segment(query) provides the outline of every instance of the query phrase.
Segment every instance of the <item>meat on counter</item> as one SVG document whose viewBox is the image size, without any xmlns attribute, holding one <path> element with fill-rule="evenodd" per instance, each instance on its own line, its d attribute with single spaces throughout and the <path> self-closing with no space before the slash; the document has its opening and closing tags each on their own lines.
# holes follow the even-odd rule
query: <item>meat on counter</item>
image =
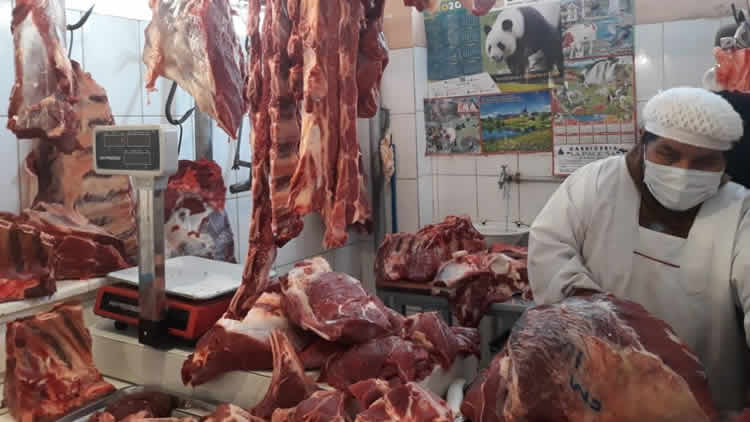
<svg viewBox="0 0 750 422">
<path fill-rule="evenodd" d="M 17 421 L 30 422 L 44 422 L 53 421 L 114 391 L 114 387 L 105 381 L 94 365 L 91 351 L 92 341 L 84 322 L 82 305 L 70 303 L 59 305 L 50 311 L 9 323 L 5 339 L 7 356 L 4 390 L 4 403 Z"/>
</svg>

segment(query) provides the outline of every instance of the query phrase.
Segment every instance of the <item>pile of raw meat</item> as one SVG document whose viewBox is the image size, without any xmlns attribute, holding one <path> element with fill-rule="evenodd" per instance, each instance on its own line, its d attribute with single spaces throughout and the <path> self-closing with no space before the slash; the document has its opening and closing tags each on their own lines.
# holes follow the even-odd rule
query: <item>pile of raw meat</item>
<svg viewBox="0 0 750 422">
<path fill-rule="evenodd" d="M 408 282 L 430 284 L 435 295 L 447 295 L 451 300 L 454 315 L 462 326 L 477 327 L 492 303 L 504 302 L 521 293 L 525 299 L 532 299 L 528 280 L 526 248 L 500 244 L 495 244 L 488 250 L 483 236 L 476 230 L 468 217 L 449 216 L 441 223 L 427 226 L 416 233 L 402 233 L 388 234 L 379 248 L 375 263 L 375 271 L 378 282 Z"/>
<path fill-rule="evenodd" d="M 62 304 L 50 311 L 29 318 L 8 323 L 5 341 L 7 357 L 4 390 L 4 406 L 17 421 L 32 422 L 44 422 L 57 420 L 66 414 L 114 391 L 114 387 L 105 381 L 94 365 L 91 352 L 92 340 L 84 323 L 82 306 L 78 304 Z"/>
<path fill-rule="evenodd" d="M 242 320 L 223 318 L 199 341 L 195 351 L 184 363 L 182 371 L 184 384 L 197 385 L 202 384 L 226 372 L 236 370 L 276 370 L 272 350 L 271 334 L 275 331 L 282 333 L 306 369 L 321 369 L 319 381 L 344 391 L 351 384 L 371 378 L 404 383 L 424 380 L 436 372 L 450 372 L 455 365 L 463 365 L 465 358 L 479 355 L 479 335 L 476 329 L 447 326 L 435 313 L 419 314 L 406 318 L 390 310 L 377 298 L 366 293 L 359 281 L 345 274 L 333 272 L 324 258 L 315 258 L 300 263 L 262 295 Z"/>
<path fill-rule="evenodd" d="M 650 421 L 716 421 L 718 416 L 712 402 L 708 384 L 703 368 L 695 355 L 677 337 L 667 324 L 651 315 L 640 305 L 607 295 L 595 295 L 590 297 L 570 298 L 554 305 L 538 306 L 527 311 L 515 325 L 505 348 L 470 388 L 461 407 L 462 415 L 474 422 L 496 422 L 522 420 L 535 421 L 577 421 L 592 420 L 625 422 Z"/>
<path fill-rule="evenodd" d="M 738 49 L 726 50 L 716 47 L 714 50 L 714 55 L 717 64 L 716 68 L 716 82 L 724 89 L 729 91 L 750 92 L 750 57 L 748 49 Z"/>
</svg>

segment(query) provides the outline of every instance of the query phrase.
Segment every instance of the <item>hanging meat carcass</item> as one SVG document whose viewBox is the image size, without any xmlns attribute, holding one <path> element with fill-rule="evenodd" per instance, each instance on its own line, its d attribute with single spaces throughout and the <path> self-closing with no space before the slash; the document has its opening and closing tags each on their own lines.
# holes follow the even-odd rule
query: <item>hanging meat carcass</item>
<svg viewBox="0 0 750 422">
<path fill-rule="evenodd" d="M 152 20 L 146 28 L 143 60 L 146 66 L 145 87 L 153 92 L 157 77 L 163 76 L 175 81 L 194 98 L 199 109 L 213 118 L 226 133 L 235 138 L 247 106 L 245 99 L 240 95 L 246 77 L 245 60 L 232 21 L 232 11 L 228 0 L 151 0 Z"/>
<path fill-rule="evenodd" d="M 646 421 L 713 421 L 717 420 L 704 370 L 698 359 L 664 322 L 653 317 L 640 305 L 607 295 L 595 295 L 588 297 L 573 297 L 554 305 L 538 306 L 527 311 L 515 325 L 504 351 L 494 359 L 489 369 L 476 381 L 467 394 L 461 409 L 464 416 L 475 422 L 499 422 L 518 419 L 529 420 L 579 421 L 588 420 L 627 422 Z"/>
<path fill-rule="evenodd" d="M 131 188 L 127 177 L 96 175 L 93 170 L 92 141 L 92 128 L 97 125 L 110 125 L 114 124 L 106 93 L 75 61 L 68 61 L 64 46 L 65 14 L 62 1 L 18 0 L 14 10 L 11 28 L 13 33 L 15 60 L 15 81 L 10 98 L 8 128 L 20 138 L 39 138 L 34 149 L 25 160 L 21 175 L 23 197 L 22 208 L 28 208 L 39 202 L 61 204 L 67 209 L 81 214 L 91 222 L 122 240 L 126 249 L 126 257 L 131 263 L 136 251 L 136 231 Z"/>
</svg>

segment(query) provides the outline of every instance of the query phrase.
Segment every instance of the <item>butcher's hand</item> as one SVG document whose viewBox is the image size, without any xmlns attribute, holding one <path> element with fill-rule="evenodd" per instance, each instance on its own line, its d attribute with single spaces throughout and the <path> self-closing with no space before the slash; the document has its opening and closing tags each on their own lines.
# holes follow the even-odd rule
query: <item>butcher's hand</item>
<svg viewBox="0 0 750 422">
<path fill-rule="evenodd" d="M 554 303 L 572 295 L 578 289 L 598 291 L 600 286 L 587 266 L 584 258 L 581 253 L 587 227 L 593 219 L 591 212 L 596 193 L 586 189 L 595 189 L 595 175 L 585 167 L 566 179 L 552 196 L 535 220 L 530 229 L 528 270 L 530 283 L 536 303 L 541 304 Z"/>
</svg>

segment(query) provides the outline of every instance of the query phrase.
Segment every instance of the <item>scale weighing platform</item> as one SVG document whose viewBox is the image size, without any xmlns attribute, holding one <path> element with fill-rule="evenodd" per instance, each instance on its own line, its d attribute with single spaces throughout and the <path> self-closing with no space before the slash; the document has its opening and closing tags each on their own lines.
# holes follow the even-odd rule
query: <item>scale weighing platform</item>
<svg viewBox="0 0 750 422">
<path fill-rule="evenodd" d="M 241 283 L 243 269 L 242 265 L 188 256 L 167 259 L 165 265 L 166 295 L 167 307 L 165 321 L 169 335 L 188 340 L 197 340 L 217 321 L 226 310 L 234 293 Z M 138 288 L 139 282 L 138 266 L 107 274 L 108 278 L 116 284 L 102 287 L 98 290 L 94 312 L 98 315 L 115 321 L 117 327 L 123 328 L 128 325 L 138 326 L 139 314 Z M 272 271 L 271 278 L 276 275 Z"/>
</svg>

